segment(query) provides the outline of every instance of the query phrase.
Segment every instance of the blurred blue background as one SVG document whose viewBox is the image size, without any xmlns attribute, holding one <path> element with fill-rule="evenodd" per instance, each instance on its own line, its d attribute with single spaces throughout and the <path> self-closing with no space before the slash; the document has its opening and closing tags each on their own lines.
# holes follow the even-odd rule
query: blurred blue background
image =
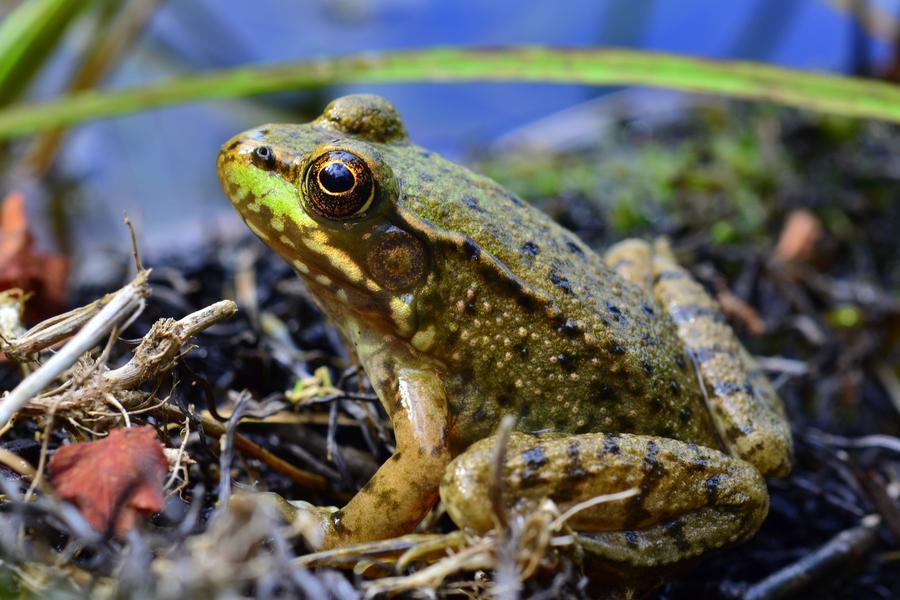
<svg viewBox="0 0 900 600">
<path fill-rule="evenodd" d="M 543 2 L 464 0 L 337 0 L 296 2 L 225 0 L 172 0 L 163 3 L 139 41 L 107 83 L 113 87 L 136 85 L 175 76 L 239 65 L 286 61 L 359 52 L 450 45 L 494 47 L 527 44 L 585 47 L 619 46 L 723 59 L 748 59 L 801 68 L 869 75 L 881 74 L 892 65 L 898 2 L 862 2 L 851 0 L 627 0 Z M 212 235 L 241 226 L 219 189 L 213 163 L 219 145 L 234 133 L 266 121 L 304 121 L 331 98 L 352 91 L 383 93 L 397 105 L 415 142 L 458 159 L 487 146 L 502 135 L 541 118 L 609 93 L 609 89 L 579 86 L 505 84 L 421 85 L 351 86 L 310 93 L 184 106 L 86 125 L 73 131 L 57 164 L 56 177 L 75 192 L 67 195 L 72 247 L 82 256 L 107 248 L 121 253 L 128 245 L 121 214 L 127 210 L 138 225 L 144 252 L 189 250 Z M 49 72 L 38 85 L 37 96 L 52 96 L 59 88 L 63 67 Z"/>
</svg>

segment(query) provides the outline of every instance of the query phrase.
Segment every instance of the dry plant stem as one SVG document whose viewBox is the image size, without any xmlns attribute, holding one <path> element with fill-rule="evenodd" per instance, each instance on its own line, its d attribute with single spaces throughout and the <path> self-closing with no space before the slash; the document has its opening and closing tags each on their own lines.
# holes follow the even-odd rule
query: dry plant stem
<svg viewBox="0 0 900 600">
<path fill-rule="evenodd" d="M 325 478 L 313 473 L 298 468 L 268 451 L 264 448 L 252 442 L 237 432 L 234 437 L 234 448 L 247 456 L 258 459 L 269 466 L 275 471 L 287 477 L 296 483 L 309 489 L 318 490 L 328 489 L 328 483 Z M 226 434 L 226 426 L 205 415 L 200 415 L 200 421 L 205 433 L 214 437 L 218 438 Z M 181 410 L 173 406 L 166 405 L 159 408 L 167 417 L 180 420 L 184 416 Z"/>
<path fill-rule="evenodd" d="M 103 376 L 106 382 L 117 388 L 130 388 L 151 378 L 169 366 L 178 354 L 185 343 L 196 334 L 212 325 L 237 313 L 237 305 L 229 300 L 223 300 L 188 315 L 180 320 L 164 319 L 157 321 L 136 349 L 131 360 L 120 368 L 108 372 Z"/>
<path fill-rule="evenodd" d="M 127 320 L 141 305 L 150 292 L 146 282 L 149 271 L 144 270 L 138 273 L 131 283 L 120 289 L 106 305 L 62 348 L 41 366 L 28 376 L 0 402 L 0 428 L 5 427 L 12 417 L 33 398 L 39 394 L 82 356 L 92 348 L 118 323 Z"/>
<path fill-rule="evenodd" d="M 835 572 L 841 565 L 866 554 L 873 548 L 878 539 L 878 530 L 882 522 L 878 515 L 868 515 L 862 519 L 861 524 L 855 527 L 841 532 L 817 550 L 750 587 L 743 596 L 744 600 L 773 600 L 795 596 L 812 582 L 824 579 Z"/>
<path fill-rule="evenodd" d="M 490 493 L 491 508 L 496 521 L 495 525 L 502 531 L 508 528 L 508 519 L 503 500 L 504 479 L 503 478 L 508 440 L 516 422 L 515 416 L 507 415 L 502 419 L 497 432 L 493 460 L 491 466 L 491 479 L 492 483 Z"/>
<path fill-rule="evenodd" d="M 47 319 L 36 325 L 19 337 L 8 342 L 4 350 L 14 356 L 24 358 L 31 356 L 75 334 L 88 320 L 92 318 L 123 290 L 109 294 L 87 305 Z M 134 280 L 128 285 L 134 285 Z"/>
</svg>

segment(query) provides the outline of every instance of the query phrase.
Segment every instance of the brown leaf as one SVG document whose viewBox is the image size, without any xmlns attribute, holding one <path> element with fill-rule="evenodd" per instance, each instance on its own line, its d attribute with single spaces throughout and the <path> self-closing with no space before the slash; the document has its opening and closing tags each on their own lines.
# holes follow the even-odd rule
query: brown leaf
<svg viewBox="0 0 900 600">
<path fill-rule="evenodd" d="M 139 515 L 148 515 L 161 511 L 164 504 L 163 487 L 168 469 L 162 446 L 153 427 L 146 426 L 112 430 L 107 438 L 97 441 L 76 443 L 60 448 L 52 457 L 48 465 L 50 480 L 60 497 L 74 504 L 93 527 L 102 532 L 114 531 L 120 537 L 135 525 Z"/>
<path fill-rule="evenodd" d="M 815 257 L 816 246 L 823 234 L 823 227 L 817 216 L 807 209 L 795 209 L 788 216 L 775 250 L 775 257 L 786 263 L 793 262 L 808 262 Z"/>
<path fill-rule="evenodd" d="M 34 294 L 33 300 L 27 305 L 28 317 L 36 320 L 56 314 L 65 306 L 65 290 L 69 264 L 66 258 L 57 254 L 40 254 L 35 251 L 33 237 L 29 231 L 24 199 L 21 194 L 13 192 L 7 195 L 0 206 L 0 291 L 15 288 L 19 288 Z"/>
</svg>

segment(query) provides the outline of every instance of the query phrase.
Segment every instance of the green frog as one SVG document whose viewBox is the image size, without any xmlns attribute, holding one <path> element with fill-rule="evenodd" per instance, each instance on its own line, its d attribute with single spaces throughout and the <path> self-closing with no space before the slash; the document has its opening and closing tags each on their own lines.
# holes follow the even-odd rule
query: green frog
<svg viewBox="0 0 900 600">
<path fill-rule="evenodd" d="M 784 410 L 776 392 L 726 322 L 714 299 L 676 262 L 666 241 L 625 240 L 599 255 L 570 232 L 493 181 L 410 142 L 399 114 L 387 100 L 373 95 L 352 95 L 335 100 L 309 124 L 269 124 L 239 134 L 223 145 L 216 164 L 223 189 L 250 229 L 292 266 L 363 367 L 393 425 L 397 450 L 342 509 L 304 509 L 317 523 L 313 546 L 323 549 L 410 533 L 440 498 L 457 526 L 483 532 L 493 527 L 490 499 L 497 426 L 506 414 L 515 417 L 515 431 L 508 438 L 502 491 L 509 514 L 522 514 L 549 498 L 564 510 L 597 495 L 637 488 L 636 496 L 583 509 L 568 522 L 595 556 L 622 574 L 654 572 L 751 537 L 767 515 L 768 497 L 764 476 L 785 476 L 791 467 L 792 441 Z"/>
</svg>

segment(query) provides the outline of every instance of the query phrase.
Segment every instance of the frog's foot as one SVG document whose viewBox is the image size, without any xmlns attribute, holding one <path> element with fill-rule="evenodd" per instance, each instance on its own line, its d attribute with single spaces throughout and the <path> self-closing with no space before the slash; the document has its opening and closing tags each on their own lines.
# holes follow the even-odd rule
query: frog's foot
<svg viewBox="0 0 900 600">
<path fill-rule="evenodd" d="M 629 498 L 598 504 L 573 515 L 567 522 L 573 529 L 591 535 L 590 550 L 627 572 L 672 566 L 708 551 L 746 540 L 754 534 L 764 520 L 769 505 L 764 479 L 751 464 L 716 450 L 661 437 L 629 434 L 533 435 L 514 433 L 509 439 L 502 492 L 508 511 L 521 514 L 534 508 L 544 497 L 553 500 L 562 511 L 593 497 L 636 488 L 640 494 Z M 449 514 L 459 526 L 484 531 L 491 528 L 490 498 L 493 486 L 490 475 L 496 437 L 490 437 L 473 445 L 449 465 L 439 491 Z"/>
<path fill-rule="evenodd" d="M 766 476 L 786 476 L 790 469 L 792 446 L 790 430 L 781 401 L 770 382 L 738 339 L 720 311 L 718 304 L 690 274 L 677 263 L 666 240 L 660 239 L 653 246 L 641 240 L 624 240 L 607 251 L 606 260 L 620 275 L 642 287 L 674 321 L 680 339 L 697 367 L 710 411 L 719 434 L 729 452 L 751 463 Z"/>
</svg>

